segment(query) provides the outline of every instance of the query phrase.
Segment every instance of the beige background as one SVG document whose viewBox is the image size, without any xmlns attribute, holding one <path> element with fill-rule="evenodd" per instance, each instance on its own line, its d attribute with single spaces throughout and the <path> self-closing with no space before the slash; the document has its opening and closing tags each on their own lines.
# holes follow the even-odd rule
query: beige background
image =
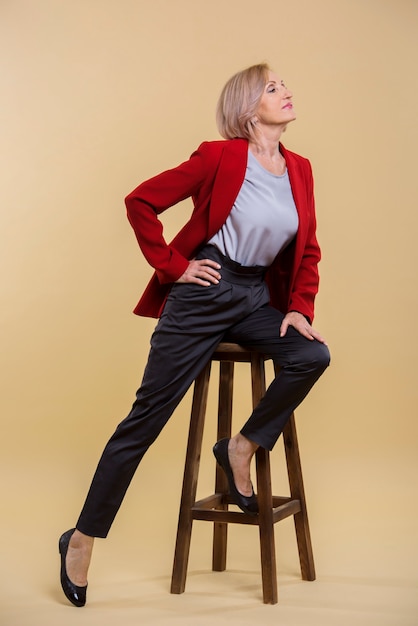
<svg viewBox="0 0 418 626">
<path fill-rule="evenodd" d="M 413 0 L 148 0 L 1 0 L 0 5 L 1 121 L 1 361 L 2 477 L 0 624 L 4 626 L 95 624 L 236 624 L 255 623 L 295 625 L 417 625 L 417 384 L 416 377 L 417 245 L 417 2 Z M 190 400 L 188 396 L 140 468 L 108 541 L 98 541 L 91 571 L 88 607 L 79 611 L 67 605 L 59 589 L 57 539 L 75 521 L 102 447 L 116 424 L 127 414 L 144 365 L 154 321 L 137 318 L 130 313 L 150 275 L 125 216 L 123 197 L 142 180 L 185 159 L 201 141 L 218 138 L 213 113 L 222 84 L 235 71 L 267 59 L 292 88 L 298 119 L 284 136 L 286 146 L 309 157 L 314 167 L 320 239 L 324 255 L 316 324 L 332 346 L 333 364 L 297 414 L 318 578 L 317 583 L 300 582 L 291 520 L 276 526 L 280 601 L 275 607 L 262 606 L 257 535 L 253 528 L 232 529 L 228 573 L 210 573 L 210 528 L 196 523 L 186 594 L 172 597 L 168 592 Z M 208 420 L 200 490 L 212 489 L 214 418 Z M 240 371 L 235 423 L 239 426 L 247 412 L 248 372 Z M 189 202 L 165 218 L 169 238 L 190 214 Z M 275 480 L 280 491 L 284 480 L 280 450 L 275 457 Z"/>
</svg>

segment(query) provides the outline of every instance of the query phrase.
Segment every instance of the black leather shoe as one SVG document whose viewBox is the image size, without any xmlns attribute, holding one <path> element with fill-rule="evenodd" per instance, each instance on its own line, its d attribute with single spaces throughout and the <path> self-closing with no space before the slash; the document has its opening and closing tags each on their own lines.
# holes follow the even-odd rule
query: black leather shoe
<svg viewBox="0 0 418 626">
<path fill-rule="evenodd" d="M 61 556 L 61 571 L 60 573 L 61 585 L 65 595 L 71 603 L 78 607 L 84 606 L 86 602 L 86 595 L 87 585 L 83 587 L 76 586 L 68 577 L 66 569 L 66 557 L 70 540 L 75 530 L 75 527 L 65 532 L 59 539 L 59 552 Z"/>
<path fill-rule="evenodd" d="M 244 512 L 251 515 L 256 515 L 258 512 L 258 507 L 257 498 L 253 491 L 252 496 L 243 496 L 238 490 L 235 484 L 232 469 L 229 460 L 228 449 L 229 439 L 225 438 L 218 441 L 213 448 L 213 452 L 217 461 L 225 473 L 228 480 L 230 495 L 236 505 Z"/>
</svg>

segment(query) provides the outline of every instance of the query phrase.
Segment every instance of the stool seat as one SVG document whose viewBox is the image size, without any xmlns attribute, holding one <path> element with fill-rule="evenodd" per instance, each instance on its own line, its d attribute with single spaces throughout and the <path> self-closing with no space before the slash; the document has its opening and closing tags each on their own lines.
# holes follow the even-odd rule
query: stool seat
<svg viewBox="0 0 418 626">
<path fill-rule="evenodd" d="M 257 494 L 259 509 L 258 515 L 250 515 L 238 510 L 229 510 L 229 506 L 234 504 L 228 493 L 228 481 L 222 469 L 216 464 L 214 493 L 197 501 L 196 494 L 211 366 L 214 361 L 219 361 L 219 388 L 217 440 L 231 436 L 234 366 L 235 362 L 245 362 L 251 365 L 252 400 L 254 408 L 263 396 L 266 389 L 265 362 L 270 357 L 234 343 L 221 342 L 195 380 L 179 517 L 171 586 L 171 593 L 182 593 L 185 589 L 193 520 L 210 521 L 214 524 L 212 566 L 213 571 L 224 571 L 226 567 L 228 523 L 259 525 L 263 598 L 264 603 L 276 604 L 278 600 L 274 524 L 290 516 L 294 519 L 302 578 L 306 580 L 315 580 L 315 572 L 294 414 L 292 414 L 285 427 L 283 433 L 290 492 L 290 496 L 272 496 L 270 452 L 260 447 L 256 451 Z"/>
</svg>

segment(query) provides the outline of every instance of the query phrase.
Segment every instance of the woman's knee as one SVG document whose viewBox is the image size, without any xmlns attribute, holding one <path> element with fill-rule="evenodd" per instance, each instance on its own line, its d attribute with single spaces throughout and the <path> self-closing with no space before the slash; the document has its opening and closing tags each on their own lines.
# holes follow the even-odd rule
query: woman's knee
<svg viewBox="0 0 418 626">
<path fill-rule="evenodd" d="M 280 368 L 284 368 L 289 371 L 302 372 L 321 375 L 330 364 L 330 353 L 328 347 L 324 344 L 316 340 L 308 340 L 299 336 L 296 348 L 284 357 L 280 354 L 273 356 L 273 360 Z"/>
<path fill-rule="evenodd" d="M 323 371 L 329 366 L 330 362 L 330 352 L 328 346 L 316 340 L 311 343 L 311 353 L 310 357 L 312 363 L 314 363 L 317 369 Z"/>
<path fill-rule="evenodd" d="M 298 349 L 291 356 L 290 361 L 286 364 L 290 369 L 294 368 L 299 371 L 305 371 L 322 373 L 329 365 L 330 361 L 330 353 L 328 347 L 324 344 L 316 340 L 308 340 L 303 338 L 299 343 Z"/>
</svg>

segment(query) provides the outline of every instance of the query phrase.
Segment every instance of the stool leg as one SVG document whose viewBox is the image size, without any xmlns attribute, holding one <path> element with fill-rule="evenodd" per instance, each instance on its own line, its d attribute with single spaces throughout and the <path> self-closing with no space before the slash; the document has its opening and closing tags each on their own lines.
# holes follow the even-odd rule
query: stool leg
<svg viewBox="0 0 418 626">
<path fill-rule="evenodd" d="M 258 503 L 259 507 L 259 530 L 263 595 L 263 602 L 267 604 L 276 604 L 278 601 L 278 594 L 276 564 L 275 542 L 273 514 L 271 476 L 269 452 L 265 449 L 259 447 L 256 453 L 257 477 Z"/>
<path fill-rule="evenodd" d="M 179 594 L 184 592 L 187 572 L 193 519 L 191 510 L 196 500 L 197 483 L 199 468 L 203 434 L 204 420 L 206 410 L 211 363 L 209 362 L 204 368 L 195 381 L 188 441 L 179 516 L 178 527 L 175 551 L 171 584 L 171 593 Z"/>
<path fill-rule="evenodd" d="M 292 499 L 299 500 L 301 508 L 300 512 L 294 515 L 294 520 L 300 561 L 302 580 L 314 581 L 316 577 L 313 554 L 309 526 L 301 465 L 297 435 L 294 414 L 292 414 L 285 427 L 283 433 L 290 488 Z"/>
<path fill-rule="evenodd" d="M 266 449 L 258 448 L 256 454 L 257 485 L 259 512 L 259 528 L 263 595 L 263 602 L 267 604 L 276 604 L 278 600 L 276 561 L 274 527 L 270 459 L 269 453 Z M 266 388 L 265 379 L 265 367 L 263 357 L 253 354 L 251 364 L 253 407 L 257 405 L 265 393 Z"/>
<path fill-rule="evenodd" d="M 234 363 L 227 361 L 221 361 L 219 367 L 219 387 L 218 410 L 218 420 L 217 439 L 227 438 L 231 438 L 232 418 L 233 385 Z M 213 571 L 224 571 L 226 567 L 227 543 L 227 537 L 228 525 L 225 523 L 214 522 L 213 535 L 213 546 L 212 567 Z M 218 464 L 216 466 L 215 493 L 227 493 L 228 489 L 228 482 L 225 474 Z M 227 511 L 228 505 L 224 503 L 216 508 Z"/>
</svg>

